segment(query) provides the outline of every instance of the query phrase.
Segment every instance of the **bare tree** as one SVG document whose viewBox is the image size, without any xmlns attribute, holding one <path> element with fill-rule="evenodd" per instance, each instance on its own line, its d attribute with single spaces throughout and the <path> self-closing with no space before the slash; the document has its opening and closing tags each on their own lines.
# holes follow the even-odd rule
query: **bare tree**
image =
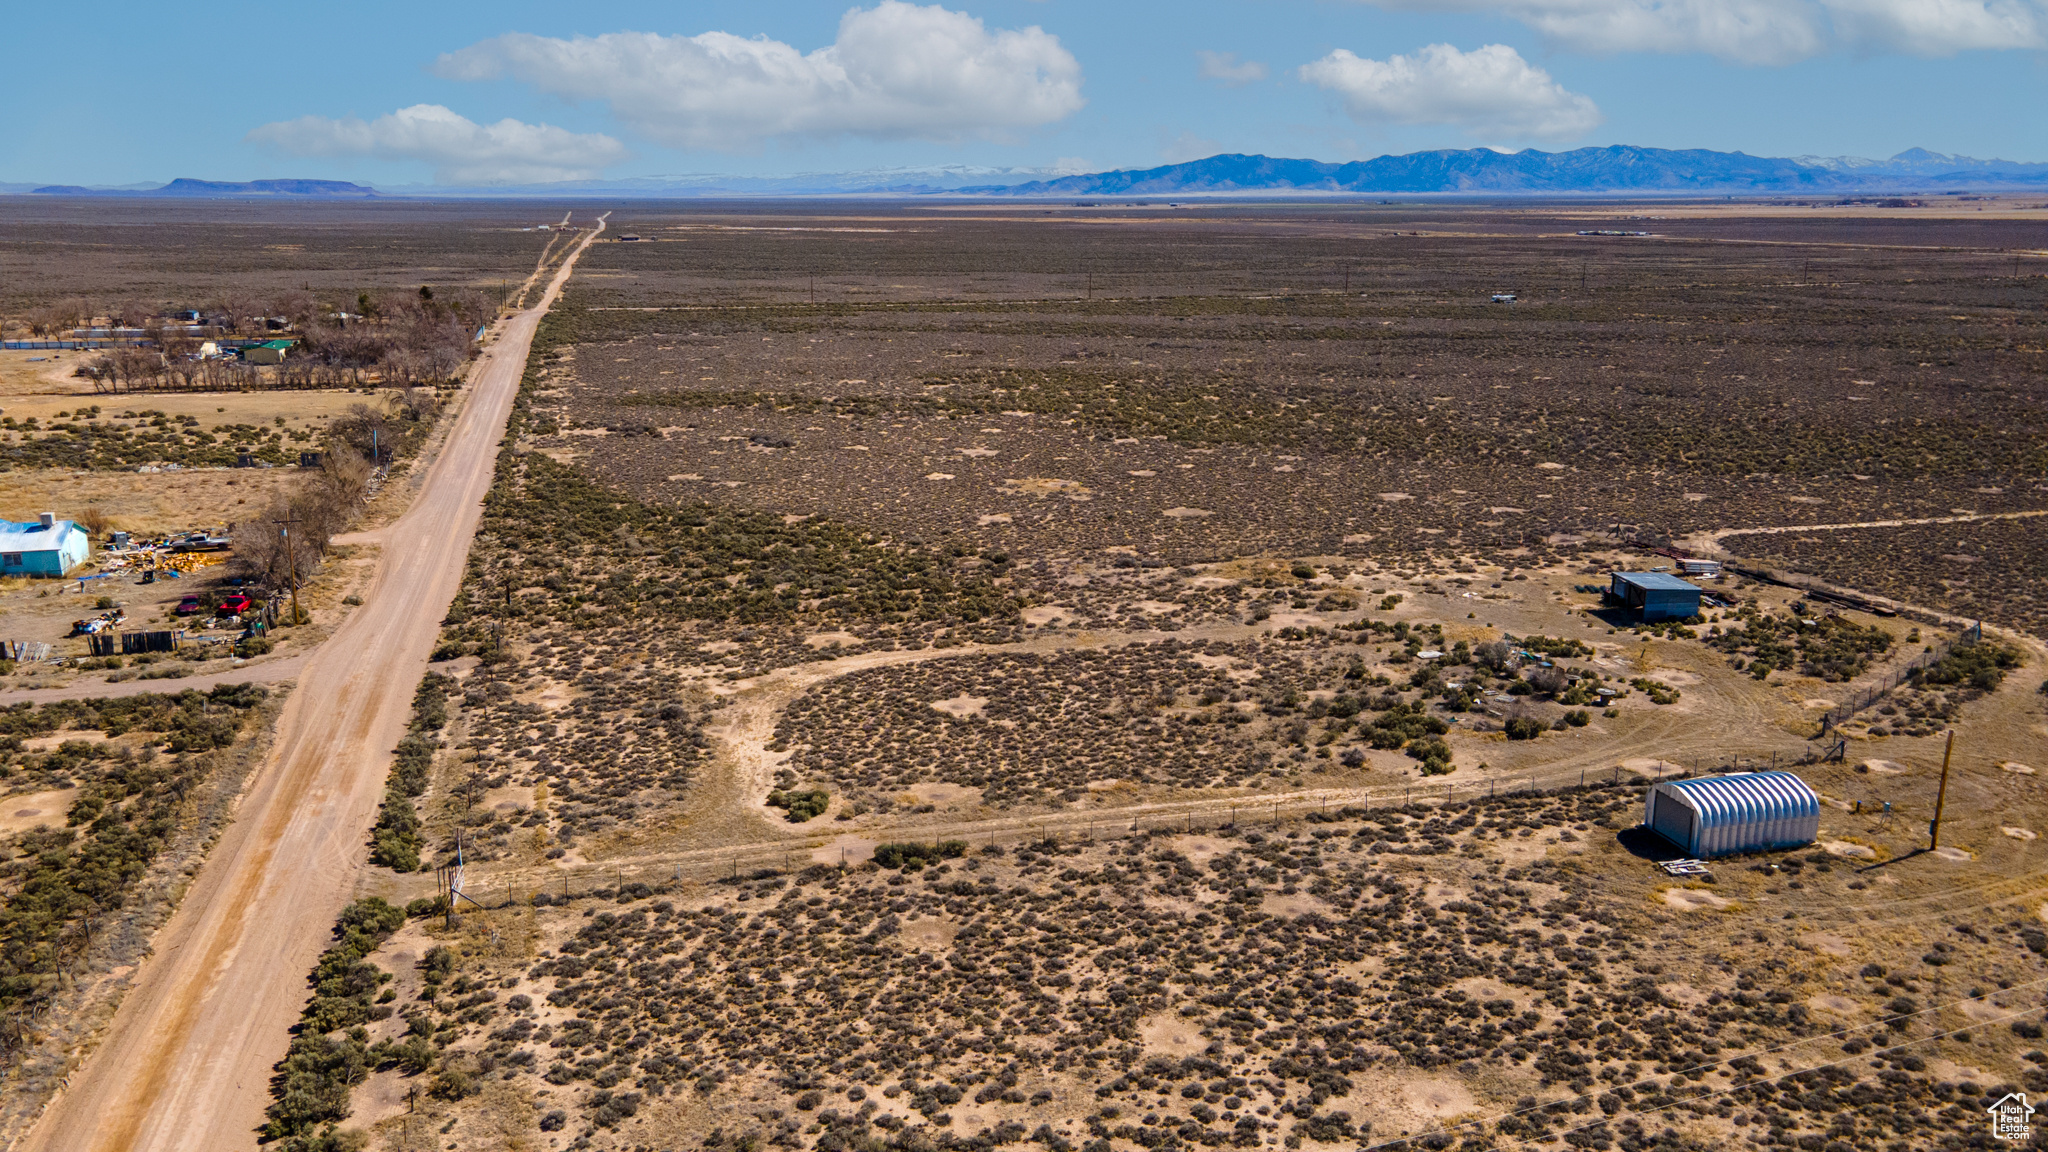
<svg viewBox="0 0 2048 1152">
<path fill-rule="evenodd" d="M 390 455 L 394 438 L 402 433 L 394 413 L 387 409 L 360 402 L 352 405 L 329 424 L 328 432 L 332 441 L 351 450 L 358 458 L 375 460 L 379 463 Z"/>
<path fill-rule="evenodd" d="M 1570 680 L 1561 669 L 1538 667 L 1529 671 L 1524 678 L 1539 692 L 1546 695 L 1554 695 L 1564 690 Z"/>
<path fill-rule="evenodd" d="M 96 392 L 105 392 L 115 390 L 117 378 L 117 369 L 114 357 L 103 355 L 77 367 L 73 373 L 74 378 L 86 379 L 92 382 Z"/>
<path fill-rule="evenodd" d="M 1511 670 L 1514 665 L 1514 653 L 1512 647 L 1505 642 L 1497 640 L 1481 644 L 1473 649 L 1474 662 L 1495 673 L 1501 673 Z"/>
<path fill-rule="evenodd" d="M 258 314 L 259 306 L 253 297 L 246 293 L 238 291 L 231 291 L 223 294 L 216 307 L 226 321 L 226 325 L 230 333 L 240 330 L 244 323 Z"/>
<path fill-rule="evenodd" d="M 97 542 L 104 538 L 110 526 L 111 520 L 107 513 L 98 505 L 89 505 L 78 515 L 77 522 L 85 530 L 92 541 Z"/>
<path fill-rule="evenodd" d="M 119 383 L 125 383 L 129 391 L 147 387 L 163 373 L 164 363 L 161 354 L 146 348 L 138 347 L 127 347 L 116 350 L 113 357 Z"/>
<path fill-rule="evenodd" d="M 317 571 L 333 535 L 344 530 L 366 497 L 369 468 L 364 461 L 330 453 L 321 470 L 297 491 L 272 502 L 259 520 L 244 525 L 235 533 L 234 561 L 270 588 L 281 590 L 302 584 Z"/>
</svg>

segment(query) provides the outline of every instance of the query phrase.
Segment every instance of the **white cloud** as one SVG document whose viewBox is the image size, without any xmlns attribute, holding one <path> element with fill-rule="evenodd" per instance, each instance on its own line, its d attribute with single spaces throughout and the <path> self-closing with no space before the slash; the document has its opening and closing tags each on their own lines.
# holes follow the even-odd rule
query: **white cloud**
<svg viewBox="0 0 2048 1152">
<path fill-rule="evenodd" d="M 1216 81 L 1231 87 L 1239 87 L 1266 79 L 1268 75 L 1268 68 L 1264 63 L 1253 61 L 1240 62 L 1235 53 L 1221 53 L 1202 49 L 1196 53 L 1199 61 L 1198 71 L 1201 78 Z"/>
<path fill-rule="evenodd" d="M 1667 53 L 1699 52 L 1749 63 L 1779 64 L 1813 55 L 1821 50 L 1825 35 L 1810 5 L 1798 0 L 1509 0 L 1502 10 L 1565 45 L 1593 52 L 1649 51 Z"/>
<path fill-rule="evenodd" d="M 1511 46 L 1487 45 L 1468 53 L 1447 44 L 1433 44 L 1410 56 L 1394 55 L 1384 61 L 1362 58 L 1342 48 L 1298 70 L 1302 79 L 1341 97 L 1350 115 L 1362 124 L 1458 124 L 1475 135 L 1493 138 L 1562 140 L 1580 136 L 1597 126 L 1603 118 L 1591 99 L 1562 88 L 1548 73 L 1527 63 Z"/>
<path fill-rule="evenodd" d="M 690 37 L 623 32 L 567 40 L 509 33 L 444 56 L 436 63 L 439 74 L 469 81 L 508 75 L 570 100 L 603 99 L 622 121 L 653 139 L 676 146 L 745 150 L 772 138 L 848 136 L 942 140 L 995 135 L 1056 122 L 1083 107 L 1081 66 L 1056 38 L 1037 27 L 991 32 L 976 18 L 939 7 L 884 0 L 871 9 L 852 9 L 842 18 L 835 43 L 808 53 L 778 41 L 713 31 Z"/>
<path fill-rule="evenodd" d="M 1380 6 L 1415 10 L 1495 12 L 1527 24 L 1561 46 L 1587 52 L 1701 53 L 1744 64 L 1783 65 L 1838 49 L 1944 55 L 1971 49 L 2040 48 L 2048 41 L 2048 11 L 2041 0 L 1368 0 Z"/>
<path fill-rule="evenodd" d="M 1823 0 L 1838 34 L 1849 44 L 1862 49 L 1887 48 L 1919 55 L 1946 56 L 1964 50 L 2041 48 L 2048 45 L 2048 13 L 2040 4 L 2014 0 Z"/>
<path fill-rule="evenodd" d="M 459 185 L 536 183 L 589 178 L 630 155 L 624 145 L 606 134 L 578 134 L 561 128 L 506 119 L 482 126 L 440 105 L 420 104 L 368 121 L 353 117 L 338 119 L 311 116 L 259 126 L 246 139 L 299 156 L 368 156 L 384 159 L 423 161 L 434 165 L 436 183 Z"/>
</svg>

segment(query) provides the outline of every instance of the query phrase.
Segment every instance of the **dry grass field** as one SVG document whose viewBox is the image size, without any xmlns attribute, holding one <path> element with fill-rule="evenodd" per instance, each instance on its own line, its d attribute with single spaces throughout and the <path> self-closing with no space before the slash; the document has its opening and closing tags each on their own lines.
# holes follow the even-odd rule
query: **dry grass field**
<svg viewBox="0 0 2048 1152">
<path fill-rule="evenodd" d="M 2048 1090 L 2038 747 L 2048 730 L 2025 522 L 1723 538 L 1725 550 L 1859 589 L 2010 625 L 1817 741 L 1818 719 L 1956 636 L 1928 620 L 1830 611 L 1788 588 L 1728 578 L 1700 621 L 1644 630 L 1600 603 L 1607 571 L 1669 565 L 1633 542 L 1733 529 L 2036 509 L 2044 472 L 2042 270 L 2022 259 L 2029 220 L 1674 212 L 1641 241 L 1573 236 L 1639 212 L 1406 206 L 910 207 L 721 206 L 617 213 L 613 229 L 650 239 L 594 247 L 539 337 L 476 548 L 376 834 L 380 859 L 469 865 L 459 925 L 447 925 L 421 872 L 387 871 L 349 918 L 278 1085 L 271 1132 L 310 1149 L 337 1123 L 389 1148 L 976 1149 L 1374 1148 L 1905 1149 L 1986 1146 L 1983 1109 L 2009 1089 Z M 1666 876 L 1635 826 L 1651 779 L 1770 765 L 1800 772 L 1826 801 L 1817 846 L 1717 863 L 1708 881 Z M 1922 851 L 1948 728 L 1960 733 L 1940 853 Z"/>
<path fill-rule="evenodd" d="M 303 204 L 7 197 L 0 205 L 0 312 L 11 318 L 30 307 L 70 296 L 101 301 L 162 300 L 198 309 L 230 295 L 263 299 L 294 291 L 355 293 L 385 289 L 412 290 L 420 284 L 519 285 L 548 239 L 522 230 L 561 219 L 561 212 L 536 205 L 417 203 Z"/>
<path fill-rule="evenodd" d="M 264 1131 L 282 1149 L 955 1150 L 1524 1148 L 1908 1150 L 1989 1146 L 1983 1109 L 2011 1089 L 2048 1093 L 2048 889 L 2040 856 L 2047 701 L 2033 520 L 1745 535 L 1739 530 L 2037 510 L 2048 482 L 2043 269 L 2033 216 L 1610 206 L 905 204 L 629 206 L 587 254 L 537 339 L 468 567 L 369 838 L 376 866 L 321 962 Z M 198 240 L 208 209 L 177 208 L 156 282 L 178 292 L 203 251 L 248 286 L 481 282 L 538 251 L 520 209 L 348 207 L 319 218 L 246 219 Z M 1995 627 L 1820 741 L 1819 718 L 1957 638 L 1953 624 L 1827 608 L 1794 589 L 1728 577 L 1698 621 L 1643 629 L 1600 601 L 1608 571 L 1670 565 L 1643 542 L 1716 535 L 1725 552 Z M 1668 776 L 1773 766 L 1799 772 L 1825 801 L 1815 846 L 1715 862 L 1710 879 L 1667 876 L 1637 825 L 1645 786 Z M 0 218 L 0 268 L 35 266 L 28 293 L 89 292 L 139 256 L 83 254 L 80 220 Z M 1924 850 L 1948 730 L 1958 733 L 1939 853 Z M 456 923 L 437 904 L 433 868 L 463 864 Z M 191 508 L 234 507 L 190 472 Z"/>
</svg>

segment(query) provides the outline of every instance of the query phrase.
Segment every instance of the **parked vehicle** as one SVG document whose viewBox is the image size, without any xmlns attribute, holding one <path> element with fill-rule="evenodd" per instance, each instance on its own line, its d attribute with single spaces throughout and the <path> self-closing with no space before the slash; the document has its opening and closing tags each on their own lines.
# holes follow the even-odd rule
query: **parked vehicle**
<svg viewBox="0 0 2048 1152">
<path fill-rule="evenodd" d="M 247 611 L 252 606 L 252 601 L 248 596 L 240 594 L 232 594 L 222 599 L 217 612 L 222 615 L 239 615 Z"/>
<path fill-rule="evenodd" d="M 195 595 L 188 595 L 181 600 L 175 610 L 177 615 L 194 615 L 203 610 L 199 596 Z"/>
</svg>

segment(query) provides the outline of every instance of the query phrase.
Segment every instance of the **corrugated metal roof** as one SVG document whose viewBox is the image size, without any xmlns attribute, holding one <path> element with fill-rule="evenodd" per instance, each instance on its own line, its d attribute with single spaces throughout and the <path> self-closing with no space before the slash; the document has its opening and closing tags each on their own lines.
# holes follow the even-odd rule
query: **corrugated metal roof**
<svg viewBox="0 0 2048 1152">
<path fill-rule="evenodd" d="M 15 552 L 53 551 L 59 549 L 64 539 L 77 526 L 69 520 L 59 520 L 49 527 L 45 527 L 39 522 L 22 522 L 0 521 L 0 551 Z"/>
<path fill-rule="evenodd" d="M 1712 856 L 1738 852 L 1797 846 L 1812 842 L 1818 834 L 1820 798 L 1800 777 L 1786 772 L 1759 772 L 1665 782 L 1655 785 L 1646 799 L 1645 821 L 1671 839 L 1668 827 L 1687 827 L 1688 843 L 1678 844 L 1694 856 Z M 1687 806 L 1698 818 L 1676 826 L 1658 818 L 1656 810 L 1661 794 Z"/>
<path fill-rule="evenodd" d="M 1617 572 L 1612 575 L 1628 584 L 1647 589 L 1674 591 L 1703 591 L 1697 586 L 1668 573 L 1648 572 Z"/>
</svg>

